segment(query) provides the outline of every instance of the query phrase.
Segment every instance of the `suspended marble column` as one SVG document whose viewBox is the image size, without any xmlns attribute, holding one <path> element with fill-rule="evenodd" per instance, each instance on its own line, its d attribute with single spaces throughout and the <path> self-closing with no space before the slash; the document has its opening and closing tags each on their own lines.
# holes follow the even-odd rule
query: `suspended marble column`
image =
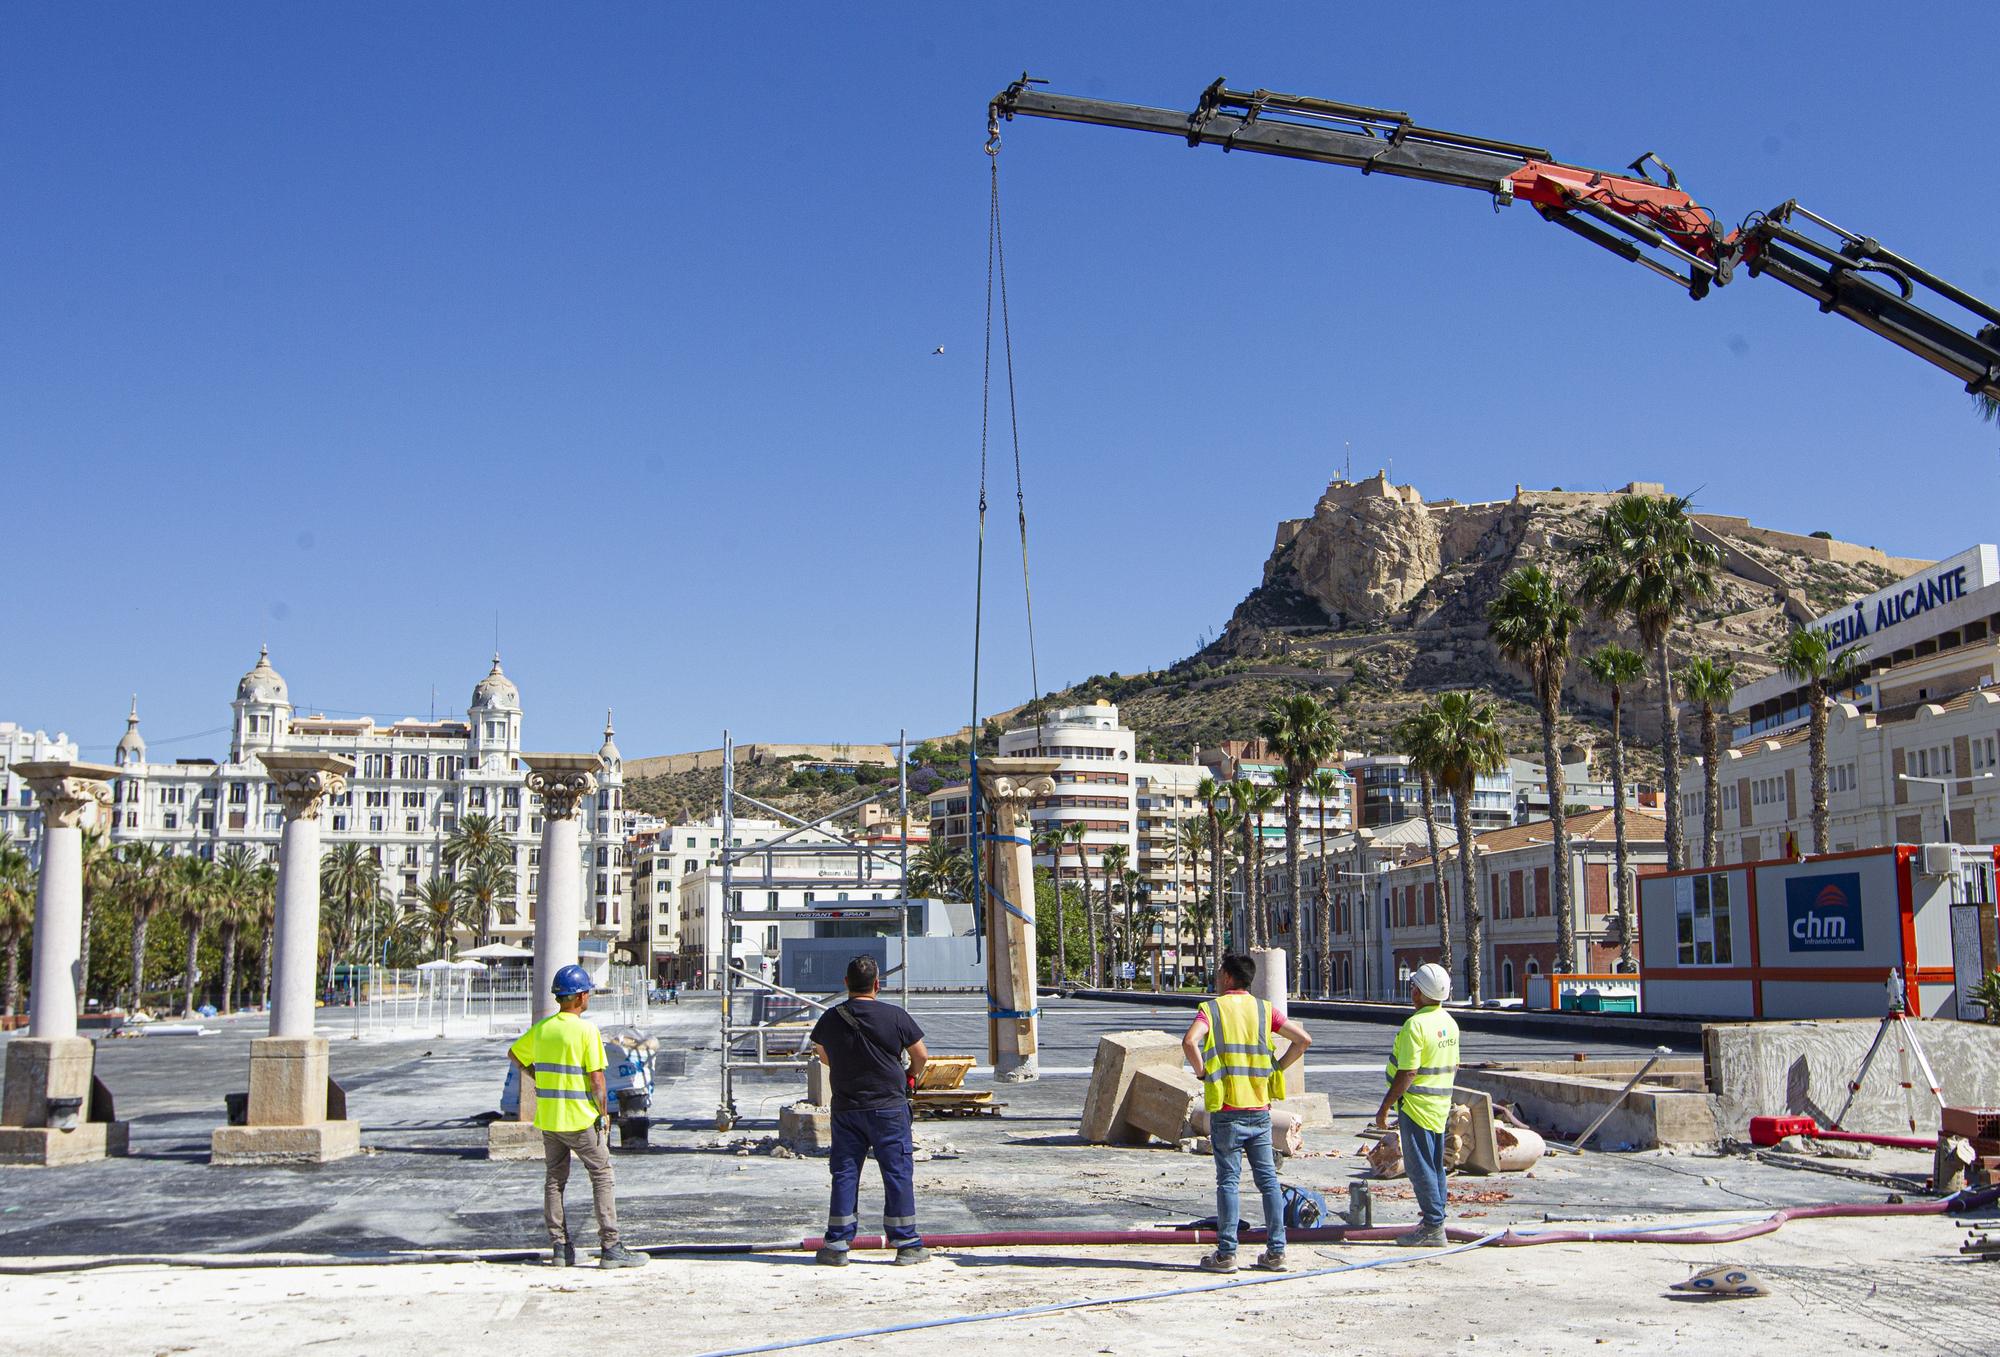
<svg viewBox="0 0 2000 1357">
<path fill-rule="evenodd" d="M 979 760 L 980 802 L 990 829 L 973 828 L 981 837 L 982 912 L 987 922 L 988 958 L 989 1057 L 999 1081 L 1022 1082 L 1038 1079 L 1038 994 L 1033 857 L 1028 811 L 1033 802 L 1052 793 L 1058 760 L 1050 758 L 995 757 Z"/>
</svg>

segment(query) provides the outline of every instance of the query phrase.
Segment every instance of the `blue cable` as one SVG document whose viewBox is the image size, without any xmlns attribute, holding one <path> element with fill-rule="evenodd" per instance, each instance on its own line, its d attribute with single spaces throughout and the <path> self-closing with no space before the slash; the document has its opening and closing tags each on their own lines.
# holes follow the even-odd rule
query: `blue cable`
<svg viewBox="0 0 2000 1357">
<path fill-rule="evenodd" d="M 740 1357 L 941 1327 L 1045 1315 L 1073 1310 L 1189 1296 L 1243 1287 L 1307 1279 L 1444 1257 L 1482 1247 L 1501 1237 L 1500 1231 L 1463 1244 L 1412 1255 L 1397 1255 L 1316 1269 L 1220 1281 L 1153 1292 L 1051 1303 L 1044 1305 L 939 1318 L 924 1319 L 873 1328 L 715 1351 L 701 1357 Z"/>
</svg>

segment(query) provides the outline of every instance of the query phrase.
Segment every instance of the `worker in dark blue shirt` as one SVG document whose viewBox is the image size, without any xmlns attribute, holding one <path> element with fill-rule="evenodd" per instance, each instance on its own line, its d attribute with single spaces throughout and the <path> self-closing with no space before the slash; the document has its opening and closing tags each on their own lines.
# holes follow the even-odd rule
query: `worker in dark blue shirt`
<svg viewBox="0 0 2000 1357">
<path fill-rule="evenodd" d="M 846 972 L 847 1000 L 823 1012 L 809 1036 L 817 1057 L 829 1067 L 831 1090 L 831 1200 L 824 1241 L 815 1258 L 821 1264 L 844 1265 L 857 1232 L 858 1189 L 863 1160 L 872 1148 L 885 1189 L 884 1231 L 899 1266 L 926 1262 L 929 1256 L 916 1229 L 910 1092 L 928 1060 L 922 1032 L 908 1011 L 879 999 L 879 969 L 873 957 L 864 955 L 851 961 Z"/>
</svg>

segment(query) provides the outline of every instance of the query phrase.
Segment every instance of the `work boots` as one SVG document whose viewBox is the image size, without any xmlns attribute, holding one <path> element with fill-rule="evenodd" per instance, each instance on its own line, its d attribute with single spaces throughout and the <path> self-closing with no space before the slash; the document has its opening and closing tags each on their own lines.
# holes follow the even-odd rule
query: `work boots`
<svg viewBox="0 0 2000 1357">
<path fill-rule="evenodd" d="M 1442 1226 L 1421 1227 L 1396 1237 L 1396 1243 L 1402 1246 L 1428 1248 L 1437 1248 L 1446 1247 L 1449 1242 Z"/>
<path fill-rule="evenodd" d="M 599 1266 L 604 1269 L 643 1266 L 650 1261 L 649 1255 L 629 1249 L 620 1242 L 601 1250 L 599 1256 Z"/>
<path fill-rule="evenodd" d="M 573 1244 L 566 1242 L 552 1245 L 549 1260 L 550 1266 L 559 1268 L 573 1266 L 575 1262 L 575 1250 Z"/>
<path fill-rule="evenodd" d="M 906 1266 L 921 1264 L 929 1261 L 931 1257 L 930 1251 L 919 1244 L 897 1248 L 893 1265 Z"/>
</svg>

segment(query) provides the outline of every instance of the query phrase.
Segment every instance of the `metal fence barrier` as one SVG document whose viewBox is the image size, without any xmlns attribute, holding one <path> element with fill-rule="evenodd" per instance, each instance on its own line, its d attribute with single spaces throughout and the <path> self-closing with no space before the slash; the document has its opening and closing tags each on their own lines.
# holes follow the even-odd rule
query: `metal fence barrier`
<svg viewBox="0 0 2000 1357">
<path fill-rule="evenodd" d="M 527 965 L 503 965 L 494 967 L 409 969 L 359 967 L 346 991 L 335 991 L 335 1005 L 320 1010 L 319 1027 L 330 1036 L 339 1033 L 345 1021 L 356 1037 L 427 1033 L 447 1037 L 488 1037 L 518 1033 L 532 1023 L 533 976 Z M 646 1025 L 651 984 L 646 967 L 612 966 L 593 998 L 589 1016 L 601 1026 Z"/>
</svg>

